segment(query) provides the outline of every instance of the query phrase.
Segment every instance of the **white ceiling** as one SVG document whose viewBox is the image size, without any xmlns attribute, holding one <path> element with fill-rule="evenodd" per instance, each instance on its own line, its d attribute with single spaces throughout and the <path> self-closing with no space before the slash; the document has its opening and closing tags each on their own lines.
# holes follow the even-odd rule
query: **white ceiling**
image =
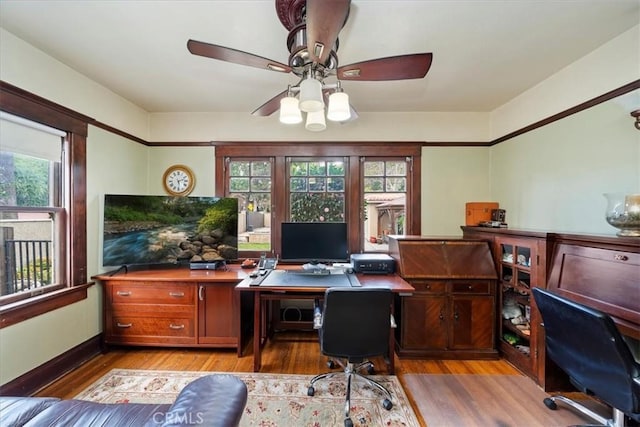
<svg viewBox="0 0 640 427">
<path fill-rule="evenodd" d="M 373 82 L 344 81 L 343 85 L 356 111 L 491 111 L 640 22 L 640 0 L 352 0 L 349 19 L 340 34 L 338 56 L 341 65 L 388 56 L 424 52 L 433 52 L 433 65 L 424 80 Z M 191 55 L 187 50 L 186 43 L 189 38 L 237 49 L 286 63 L 289 55 L 286 44 L 287 31 L 277 17 L 274 0 L 189 1 L 115 0 L 1 0 L 0 5 L 0 26 L 149 112 L 250 112 L 298 80 L 293 76 Z"/>
</svg>

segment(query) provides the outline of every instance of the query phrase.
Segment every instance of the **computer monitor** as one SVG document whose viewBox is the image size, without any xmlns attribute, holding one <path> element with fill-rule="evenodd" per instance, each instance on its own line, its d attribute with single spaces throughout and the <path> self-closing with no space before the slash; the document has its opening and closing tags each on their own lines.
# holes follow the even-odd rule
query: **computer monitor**
<svg viewBox="0 0 640 427">
<path fill-rule="evenodd" d="M 349 260 L 347 229 L 347 223 L 315 222 L 284 222 L 281 228 L 281 260 L 296 262 L 345 262 Z"/>
</svg>

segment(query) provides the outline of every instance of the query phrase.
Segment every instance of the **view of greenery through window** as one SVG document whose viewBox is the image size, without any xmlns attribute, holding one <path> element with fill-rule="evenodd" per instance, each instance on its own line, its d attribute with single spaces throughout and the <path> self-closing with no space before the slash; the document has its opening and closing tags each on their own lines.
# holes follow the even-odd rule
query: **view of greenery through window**
<svg viewBox="0 0 640 427">
<path fill-rule="evenodd" d="M 0 248 L 1 259 L 0 264 L 0 273 L 2 277 L 0 295 L 8 295 L 50 284 L 55 280 L 54 270 L 55 253 L 53 249 L 54 221 L 55 216 L 51 193 L 53 188 L 56 162 L 9 151 L 0 151 L 0 240 L 2 244 Z"/>
<path fill-rule="evenodd" d="M 345 163 L 341 160 L 332 160 L 328 161 L 320 160 L 309 161 L 291 160 L 289 170 L 289 221 L 294 222 L 345 222 Z"/>
</svg>

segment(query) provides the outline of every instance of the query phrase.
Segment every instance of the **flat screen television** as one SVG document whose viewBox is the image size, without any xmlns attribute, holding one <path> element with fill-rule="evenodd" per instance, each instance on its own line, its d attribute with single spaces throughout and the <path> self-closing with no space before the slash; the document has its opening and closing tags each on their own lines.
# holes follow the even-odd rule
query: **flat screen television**
<svg viewBox="0 0 640 427">
<path fill-rule="evenodd" d="M 347 232 L 347 224 L 343 222 L 283 222 L 281 229 L 281 260 L 285 261 L 300 262 L 344 262 L 349 260 Z"/>
<path fill-rule="evenodd" d="M 238 256 L 238 203 L 236 198 L 204 197 L 184 197 L 141 195 L 120 195 L 108 194 L 104 196 L 103 215 L 103 244 L 102 259 L 104 268 L 134 265 L 144 265 L 151 266 L 163 264 L 185 265 L 201 262 L 215 262 L 236 260 Z"/>
</svg>

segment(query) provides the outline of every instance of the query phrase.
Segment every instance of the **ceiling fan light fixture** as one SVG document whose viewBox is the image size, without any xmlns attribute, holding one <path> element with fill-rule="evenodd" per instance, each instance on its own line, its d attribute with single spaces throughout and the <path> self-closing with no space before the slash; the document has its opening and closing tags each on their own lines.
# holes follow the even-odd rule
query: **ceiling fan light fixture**
<svg viewBox="0 0 640 427">
<path fill-rule="evenodd" d="M 327 113 L 327 119 L 334 121 L 340 122 L 348 120 L 351 116 L 349 100 L 348 94 L 341 92 L 333 92 L 329 97 L 329 103 Z"/>
<path fill-rule="evenodd" d="M 324 110 L 319 110 L 321 111 L 308 112 L 307 115 L 305 127 L 307 130 L 317 132 L 326 130 L 326 123 L 324 115 Z"/>
<path fill-rule="evenodd" d="M 281 123 L 286 124 L 297 124 L 302 122 L 302 115 L 299 108 L 299 104 L 298 99 L 292 96 L 288 96 L 281 99 L 280 102 L 280 112 L 279 119 Z"/>
<path fill-rule="evenodd" d="M 299 86 L 300 90 L 300 94 L 299 107 L 301 111 L 307 112 L 312 112 L 323 111 L 324 107 L 324 103 L 322 95 L 322 83 L 311 76 L 310 76 L 301 82 Z"/>
</svg>

